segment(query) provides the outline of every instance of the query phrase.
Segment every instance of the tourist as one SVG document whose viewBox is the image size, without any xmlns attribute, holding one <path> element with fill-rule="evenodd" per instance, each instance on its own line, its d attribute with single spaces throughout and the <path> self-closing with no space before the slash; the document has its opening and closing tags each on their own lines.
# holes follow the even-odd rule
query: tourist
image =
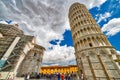
<svg viewBox="0 0 120 80">
<path fill-rule="evenodd" d="M 57 80 L 57 73 L 55 73 L 54 76 L 54 80 Z"/>
<path fill-rule="evenodd" d="M 74 77 L 73 80 L 78 80 L 77 76 L 78 75 L 74 73 Z"/>
<path fill-rule="evenodd" d="M 58 75 L 58 80 L 62 79 L 59 77 L 61 77 L 59 72 Z"/>
<path fill-rule="evenodd" d="M 68 80 L 68 73 L 66 73 L 65 76 L 65 80 Z"/>
<path fill-rule="evenodd" d="M 62 72 L 61 77 L 61 79 L 64 80 L 64 74 Z"/>
<path fill-rule="evenodd" d="M 40 79 L 40 74 L 38 73 L 36 77 L 38 79 Z"/>
<path fill-rule="evenodd" d="M 81 75 L 81 79 L 83 80 L 84 79 L 83 72 Z"/>
<path fill-rule="evenodd" d="M 68 80 L 71 80 L 71 76 L 72 75 L 68 74 Z"/>
<path fill-rule="evenodd" d="M 29 80 L 30 78 L 30 73 L 28 73 L 26 77 L 26 80 Z"/>
<path fill-rule="evenodd" d="M 33 71 L 30 75 L 30 79 L 33 79 L 34 77 L 34 73 Z"/>
<path fill-rule="evenodd" d="M 27 80 L 27 74 L 24 75 L 24 80 Z"/>
</svg>

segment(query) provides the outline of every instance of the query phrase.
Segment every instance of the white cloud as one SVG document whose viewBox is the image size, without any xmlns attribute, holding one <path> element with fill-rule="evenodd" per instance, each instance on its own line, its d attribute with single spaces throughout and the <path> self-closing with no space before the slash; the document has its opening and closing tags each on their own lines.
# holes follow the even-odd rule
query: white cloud
<svg viewBox="0 0 120 80">
<path fill-rule="evenodd" d="M 0 23 L 5 24 L 9 24 L 5 21 L 0 21 Z"/>
<path fill-rule="evenodd" d="M 39 44 L 47 48 L 49 44 L 49 40 L 50 41 L 54 39 L 57 39 L 62 40 L 63 38 L 62 34 L 64 33 L 65 29 L 70 29 L 69 24 L 67 16 L 68 14 L 68 10 L 71 4 L 75 2 L 78 2 L 83 3 L 89 8 L 91 8 L 95 6 L 98 6 L 105 2 L 107 0 L 91 0 L 93 1 L 87 0 L 53 0 L 52 2 L 49 0 L 28 0 L 30 1 L 26 0 L 2 0 L 4 1 L 0 1 L 0 10 L 1 12 L 0 17 L 3 19 L 8 20 L 6 19 L 11 19 L 19 23 L 20 27 L 20 29 L 24 30 L 25 33 L 28 34 L 32 35 L 37 36 L 38 44 Z M 47 44 L 42 44 L 45 43 Z M 44 37 L 43 35 L 44 33 Z"/>
<path fill-rule="evenodd" d="M 120 51 L 117 50 L 117 54 L 119 54 L 120 56 Z"/>
<path fill-rule="evenodd" d="M 49 0 L 0 0 L 0 18 L 4 20 L 12 20 L 16 22 L 20 25 L 20 29 L 22 29 L 25 33 L 26 34 L 33 35 L 37 37 L 37 43 L 45 47 L 46 49 L 50 47 L 51 45 L 49 42 L 49 41 L 57 39 L 61 40 L 63 39 L 63 35 L 62 35 L 65 31 L 65 29 L 70 29 L 68 19 L 68 11 L 71 4 L 75 2 L 79 2 L 85 4 L 87 7 L 89 9 L 96 6 L 99 6 L 107 0 L 51 0 L 53 1 Z M 68 59 L 68 53 L 66 51 L 69 50 L 72 52 L 74 51 L 72 48 L 64 46 L 65 47 L 62 46 L 62 47 L 58 45 L 53 47 L 56 48 L 52 50 L 48 52 L 49 51 L 46 51 L 45 56 L 48 55 L 51 55 L 48 53 L 54 54 L 59 54 L 61 56 L 56 55 L 54 56 L 52 61 L 54 61 L 55 60 L 59 62 L 59 60 L 57 60 L 58 59 L 63 62 L 65 61 L 60 59 L 63 58 L 64 55 L 66 55 L 67 57 L 66 59 L 71 60 L 70 58 L 72 58 L 72 55 L 73 54 L 69 53 L 71 56 L 70 55 Z M 45 57 L 44 60 L 45 61 L 51 61 L 48 59 L 50 59 L 49 57 Z M 60 48 L 59 53 L 57 52 L 57 47 L 59 50 Z M 62 48 L 64 50 L 61 50 Z M 45 58 L 47 58 L 47 60 L 46 60 Z M 61 58 L 59 58 L 60 56 Z"/>
<path fill-rule="evenodd" d="M 108 22 L 108 23 L 103 25 L 102 30 L 104 32 L 106 32 L 106 35 L 111 36 L 113 36 L 119 32 L 120 32 L 120 18 L 115 18 L 111 20 Z"/>
<path fill-rule="evenodd" d="M 79 2 L 86 5 L 87 8 L 90 9 L 94 7 L 98 7 L 106 1 L 107 0 L 67 0 L 69 4 L 70 5 L 75 2 Z"/>
<path fill-rule="evenodd" d="M 100 23 L 102 20 L 107 21 L 105 20 L 111 16 L 111 13 L 107 12 L 104 13 L 106 14 L 99 14 L 99 18 L 97 22 L 98 23 Z"/>
<path fill-rule="evenodd" d="M 75 60 L 74 49 L 73 47 L 67 47 L 66 45 L 65 46 L 53 45 L 52 47 L 53 47 L 53 50 L 49 50 L 45 52 L 44 57 L 43 57 L 43 61 L 44 63 L 42 64 L 49 63 L 51 66 L 52 64 L 57 64 L 58 65 L 58 64 L 61 64 L 61 65 L 70 65 L 70 64 L 73 64 L 72 62 Z M 74 64 L 76 64 L 74 63 Z"/>
</svg>

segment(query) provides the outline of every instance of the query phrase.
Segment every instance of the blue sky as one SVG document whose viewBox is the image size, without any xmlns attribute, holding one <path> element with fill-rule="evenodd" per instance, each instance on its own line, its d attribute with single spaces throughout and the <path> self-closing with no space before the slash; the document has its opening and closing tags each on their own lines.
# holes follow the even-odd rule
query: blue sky
<svg viewBox="0 0 120 80">
<path fill-rule="evenodd" d="M 103 32 L 108 38 L 108 39 L 113 46 L 118 51 L 116 52 L 120 53 L 120 10 L 120 0 L 53 0 L 51 3 L 51 0 L 6 0 L 1 0 L 0 3 L 0 21 L 1 23 L 10 24 L 18 23 L 19 24 L 19 28 L 24 31 L 24 33 L 28 35 L 32 35 L 36 36 L 37 45 L 38 44 L 44 46 L 46 49 L 43 59 L 43 65 L 67 65 L 76 64 L 75 60 L 73 43 L 70 29 L 68 17 L 68 13 L 70 5 L 71 5 L 75 2 L 79 2 L 85 4 L 86 6 L 89 10 L 93 17 L 100 26 Z"/>
</svg>

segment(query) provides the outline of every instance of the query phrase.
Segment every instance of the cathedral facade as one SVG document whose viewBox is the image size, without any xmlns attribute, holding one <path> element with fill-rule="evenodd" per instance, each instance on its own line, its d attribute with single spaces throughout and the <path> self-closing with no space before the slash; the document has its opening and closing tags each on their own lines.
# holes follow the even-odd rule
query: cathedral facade
<svg viewBox="0 0 120 80">
<path fill-rule="evenodd" d="M 7 79 L 9 77 L 19 76 L 19 77 L 23 74 L 25 74 L 33 72 L 39 73 L 41 64 L 42 62 L 43 54 L 45 50 L 45 48 L 41 46 L 36 44 L 36 41 L 34 36 L 24 35 L 23 31 L 22 31 L 19 29 L 17 24 L 13 25 L 0 24 L 0 73 L 2 77 L 2 79 Z"/>
<path fill-rule="evenodd" d="M 102 32 L 99 25 L 96 22 L 91 15 L 87 9 L 85 5 L 79 3 L 76 3 L 72 4 L 69 10 L 69 16 L 68 14 L 71 29 L 73 41 L 74 43 L 75 52 L 76 60 L 78 67 L 79 76 L 81 79 L 81 75 L 83 75 L 85 80 L 115 80 L 120 80 L 120 70 L 117 65 L 114 61 L 114 59 L 118 59 L 119 57 L 116 52 L 116 51 L 112 45 L 110 43 L 107 38 Z"/>
</svg>

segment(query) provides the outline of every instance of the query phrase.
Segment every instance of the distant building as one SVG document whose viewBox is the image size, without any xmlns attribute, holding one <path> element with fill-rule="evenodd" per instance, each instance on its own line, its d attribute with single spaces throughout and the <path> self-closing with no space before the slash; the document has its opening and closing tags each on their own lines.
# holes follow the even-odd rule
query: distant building
<svg viewBox="0 0 120 80">
<path fill-rule="evenodd" d="M 22 76 L 20 75 L 25 74 L 29 72 L 34 72 L 39 73 L 40 68 L 43 56 L 43 55 L 45 48 L 41 46 L 36 44 L 36 41 L 34 36 L 24 35 L 23 30 L 22 32 L 19 28 L 18 30 L 18 25 L 12 25 L 0 24 L 0 74 L 2 74 L 2 78 L 6 78 L 5 79 L 9 76 L 13 77 L 13 75 L 16 76 Z"/>
<path fill-rule="evenodd" d="M 117 65 L 119 64 L 117 63 L 116 65 L 114 59 L 118 59 L 119 57 L 116 53 L 116 51 L 112 46 L 105 35 L 102 32 L 99 26 L 93 18 L 85 6 L 85 5 L 79 3 L 75 3 L 73 4 L 72 4 L 69 10 L 69 19 L 72 35 L 73 40 L 74 44 L 76 60 L 78 67 L 78 69 L 79 75 L 81 79 L 81 77 L 80 75 L 84 75 L 84 79 L 87 80 L 120 80 L 120 70 Z"/>
<path fill-rule="evenodd" d="M 77 73 L 78 70 L 77 65 L 70 65 L 68 66 L 42 66 L 40 72 L 40 73 L 47 74 L 62 73 L 60 74 L 65 73 L 63 74 L 69 73 L 73 73 L 71 72 Z"/>
</svg>

